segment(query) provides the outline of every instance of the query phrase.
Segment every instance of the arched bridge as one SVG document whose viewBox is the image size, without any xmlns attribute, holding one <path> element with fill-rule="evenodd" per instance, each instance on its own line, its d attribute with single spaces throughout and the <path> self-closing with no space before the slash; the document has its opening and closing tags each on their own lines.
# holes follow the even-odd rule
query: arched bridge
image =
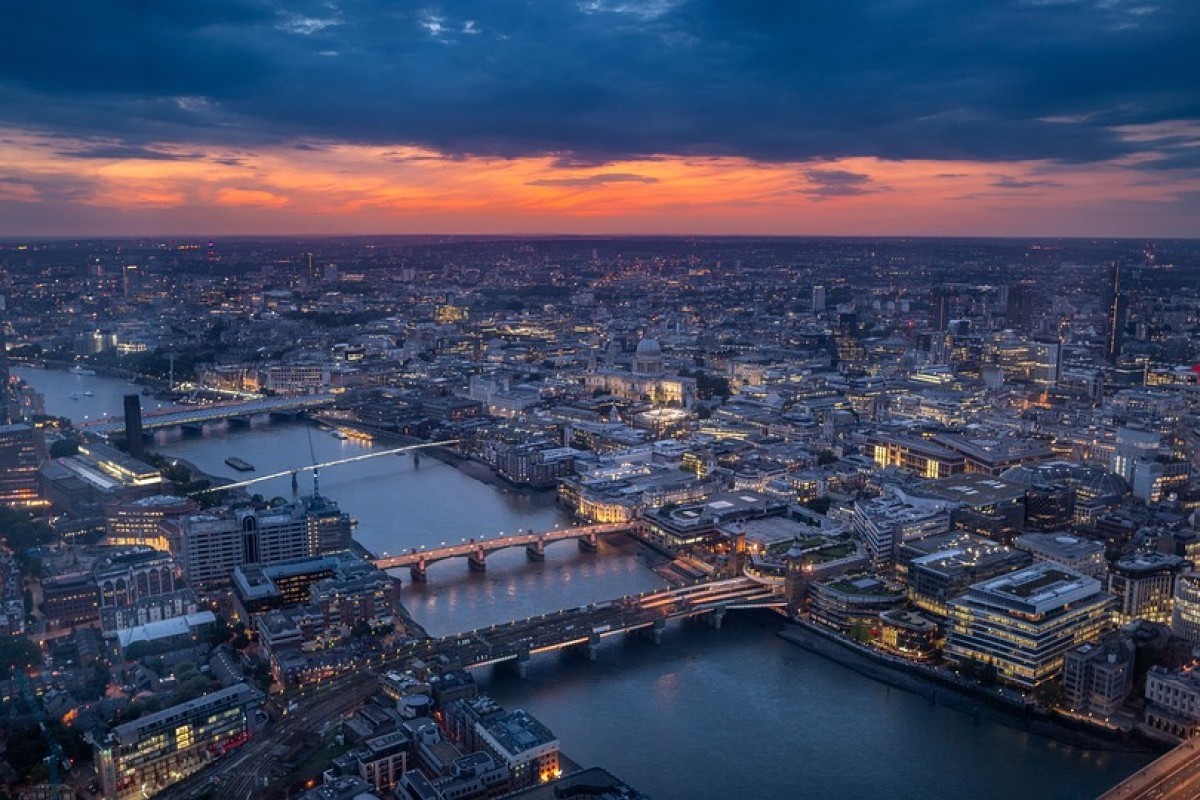
<svg viewBox="0 0 1200 800">
<path fill-rule="evenodd" d="M 432 549 L 413 549 L 406 553 L 373 559 L 375 566 L 382 570 L 408 567 L 414 581 L 423 582 L 426 578 L 426 571 L 429 564 L 451 558 L 464 557 L 468 559 L 468 567 L 474 571 L 486 571 L 486 555 L 501 550 L 516 547 L 525 547 L 527 556 L 530 560 L 539 561 L 544 560 L 544 549 L 546 545 L 559 541 L 576 540 L 582 550 L 592 552 L 596 549 L 599 536 L 620 533 L 628 533 L 634 530 L 634 523 L 597 524 L 546 531 L 541 533 L 525 532 L 488 539 L 482 537 L 458 544 Z"/>
</svg>

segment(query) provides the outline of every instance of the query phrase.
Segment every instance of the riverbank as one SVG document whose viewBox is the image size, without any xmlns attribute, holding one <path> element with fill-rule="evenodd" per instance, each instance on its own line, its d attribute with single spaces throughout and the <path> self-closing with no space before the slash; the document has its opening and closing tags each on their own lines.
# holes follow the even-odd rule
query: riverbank
<svg viewBox="0 0 1200 800">
<path fill-rule="evenodd" d="M 495 469 L 484 463 L 459 453 L 448 447 L 440 446 L 413 452 L 429 456 L 457 469 L 478 481 L 504 492 L 531 496 L 551 491 L 551 489 L 539 489 L 511 482 L 500 475 Z M 378 428 L 356 421 L 314 414 L 312 418 L 314 422 L 329 426 L 342 426 L 363 432 L 374 438 L 404 446 L 423 444 L 425 440 Z"/>
<path fill-rule="evenodd" d="M 412 638 L 421 639 L 428 639 L 432 638 L 425 628 L 418 622 L 417 622 L 403 602 L 397 604 L 398 612 L 402 622 L 403 626 Z M 399 581 L 396 577 L 392 579 Z"/>
<path fill-rule="evenodd" d="M 790 620 L 787 627 L 777 633 L 780 638 L 827 658 L 857 673 L 976 718 L 984 717 L 1004 725 L 1037 734 L 1061 743 L 1092 750 L 1141 754 L 1158 754 L 1165 751 L 1161 746 L 1136 735 L 1105 735 L 1091 727 L 1073 726 L 1068 721 L 1027 706 L 1019 707 L 999 693 L 986 687 L 952 682 L 931 673 L 919 665 L 894 662 L 880 654 L 809 623 Z"/>
</svg>

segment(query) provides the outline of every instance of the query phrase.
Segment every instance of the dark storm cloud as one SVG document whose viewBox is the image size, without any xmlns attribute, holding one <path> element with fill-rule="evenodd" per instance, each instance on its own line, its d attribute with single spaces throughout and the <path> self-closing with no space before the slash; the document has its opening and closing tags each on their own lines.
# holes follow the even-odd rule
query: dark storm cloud
<svg viewBox="0 0 1200 800">
<path fill-rule="evenodd" d="M 614 183 L 633 183 L 650 184 L 659 182 L 657 178 L 629 173 L 603 173 L 582 177 L 540 179 L 529 181 L 527 185 L 538 186 L 579 187 L 583 188 Z"/>
<path fill-rule="evenodd" d="M 864 195 L 886 190 L 886 188 L 875 184 L 869 175 L 842 170 L 814 169 L 803 173 L 810 185 L 801 192 L 815 198 Z"/>
<path fill-rule="evenodd" d="M 1036 179 L 1020 179 L 1009 176 L 1002 176 L 991 183 L 992 187 L 1007 189 L 1034 189 L 1062 187 L 1061 183 L 1052 180 Z"/>
<path fill-rule="evenodd" d="M 200 156 L 195 153 L 187 153 L 179 154 L 165 152 L 137 145 L 119 144 L 106 144 L 89 146 L 69 150 L 59 151 L 58 155 L 76 158 L 119 159 L 166 160 L 192 160 Z"/>
<path fill-rule="evenodd" d="M 632 0 L 437 2 L 424 6 L 378 0 L 295 2 L 276 0 L 134 3 L 63 0 L 13 4 L 0 37 L 0 123 L 69 135 L 104 136 L 134 147 L 173 142 L 248 145 L 302 140 L 424 146 L 448 153 L 502 156 L 551 155 L 563 166 L 596 166 L 618 158 L 659 154 L 736 155 L 771 161 L 867 155 L 885 158 L 1099 160 L 1154 147 L 1115 135 L 1113 126 L 1200 118 L 1200 60 L 1194 57 L 1200 25 L 1200 4 L 1190 0 L 1010 0 L 988 3 L 948 3 L 943 0 L 843 0 L 827 3 L 763 0 Z"/>
</svg>

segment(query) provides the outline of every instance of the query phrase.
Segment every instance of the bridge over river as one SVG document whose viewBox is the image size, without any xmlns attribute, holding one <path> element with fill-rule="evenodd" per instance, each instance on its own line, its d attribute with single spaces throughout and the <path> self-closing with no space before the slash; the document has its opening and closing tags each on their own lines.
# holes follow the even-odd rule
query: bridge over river
<svg viewBox="0 0 1200 800">
<path fill-rule="evenodd" d="M 386 570 L 408 567 L 414 581 L 425 582 L 427 565 L 450 558 L 465 557 L 470 570 L 482 572 L 486 570 L 486 556 L 490 553 L 514 547 L 525 547 L 527 556 L 530 560 L 541 561 L 545 559 L 544 550 L 546 545 L 556 542 L 576 540 L 581 550 L 595 552 L 599 536 L 632 532 L 636 525 L 628 523 L 597 524 L 551 530 L 540 533 L 529 531 L 506 536 L 472 538 L 463 543 L 431 549 L 412 549 L 408 552 L 392 556 L 384 556 L 374 559 L 375 567 Z"/>
<path fill-rule="evenodd" d="M 602 639 L 633 631 L 646 630 L 658 640 L 668 620 L 707 615 L 717 627 L 729 609 L 775 607 L 785 605 L 780 592 L 742 576 L 653 591 L 447 636 L 409 642 L 381 656 L 345 664 L 335 672 L 327 671 L 307 685 L 288 689 L 279 702 L 296 701 L 293 709 L 272 729 L 257 735 L 234 754 L 213 761 L 187 777 L 154 795 L 162 800 L 197 800 L 212 793 L 212 780 L 222 779 L 220 795 L 242 800 L 287 768 L 280 764 L 290 749 L 286 738 L 297 731 L 316 731 L 360 705 L 376 686 L 375 677 L 385 670 L 405 667 L 416 657 L 429 663 L 442 656 L 468 669 L 514 660 L 522 674 L 532 655 L 572 647 L 584 648 L 593 659 Z"/>
<path fill-rule="evenodd" d="M 142 416 L 142 430 L 148 431 L 179 426 L 189 426 L 226 420 L 233 422 L 249 422 L 250 418 L 266 415 L 291 415 L 332 405 L 336 399 L 332 394 L 312 394 L 299 396 L 269 397 L 238 402 L 179 407 L 146 414 Z M 124 417 L 110 417 L 79 426 L 84 431 L 106 437 L 124 433 Z"/>
<path fill-rule="evenodd" d="M 602 639 L 637 630 L 647 630 L 658 640 L 668 621 L 706 615 L 719 627 L 726 611 L 733 609 L 783 607 L 786 603 L 779 588 L 761 584 L 745 576 L 729 579 L 707 580 L 674 588 L 657 590 L 582 607 L 572 608 L 466 632 L 408 643 L 387 656 L 387 660 L 404 663 L 415 657 L 428 661 L 444 656 L 466 668 L 480 667 L 515 660 L 521 673 L 532 655 L 573 647 L 585 648 L 593 660 Z"/>
</svg>

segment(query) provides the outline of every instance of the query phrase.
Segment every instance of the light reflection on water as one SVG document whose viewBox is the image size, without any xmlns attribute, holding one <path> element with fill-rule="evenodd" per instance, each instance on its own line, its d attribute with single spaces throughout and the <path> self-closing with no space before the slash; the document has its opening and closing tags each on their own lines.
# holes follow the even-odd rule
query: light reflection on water
<svg viewBox="0 0 1200 800">
<path fill-rule="evenodd" d="M 773 616 L 729 613 L 720 632 L 700 623 L 671 624 L 659 646 L 640 636 L 606 638 L 595 663 L 572 651 L 536 656 L 524 681 L 506 664 L 478 671 L 483 687 L 509 708 L 525 708 L 550 726 L 569 755 L 587 765 L 602 765 L 655 798 L 845 798 L 868 797 L 990 800 L 1015 797 L 1071 800 L 1093 797 L 1149 761 L 1147 757 L 1077 749 L 982 718 L 977 719 L 866 678 L 776 637 Z M 549 497 L 498 491 L 437 460 L 384 457 L 323 472 L 320 489 L 360 521 L 356 536 L 372 552 L 392 551 L 519 528 L 546 529 L 571 522 Z M 545 563 L 528 563 L 521 548 L 491 554 L 486 574 L 468 573 L 464 559 L 430 565 L 428 584 L 412 584 L 402 570 L 404 602 L 431 633 L 450 633 L 638 592 L 663 584 L 646 566 L 650 557 L 634 542 L 620 537 L 602 542 L 598 554 L 583 554 L 569 541 L 547 547 Z M 365 451 L 364 445 L 294 424 L 216 431 L 200 438 L 158 436 L 155 447 L 216 474 L 240 477 L 223 463 L 232 454 L 253 462 L 260 474 Z M 50 414 L 121 414 L 122 395 L 136 389 L 121 381 L 42 370 L 16 370 L 44 392 Z M 290 479 L 284 478 L 261 487 L 264 496 L 290 495 Z M 68 393 L 87 388 L 95 396 L 71 401 Z M 311 479 L 302 476 L 301 491 L 310 491 Z"/>
</svg>

